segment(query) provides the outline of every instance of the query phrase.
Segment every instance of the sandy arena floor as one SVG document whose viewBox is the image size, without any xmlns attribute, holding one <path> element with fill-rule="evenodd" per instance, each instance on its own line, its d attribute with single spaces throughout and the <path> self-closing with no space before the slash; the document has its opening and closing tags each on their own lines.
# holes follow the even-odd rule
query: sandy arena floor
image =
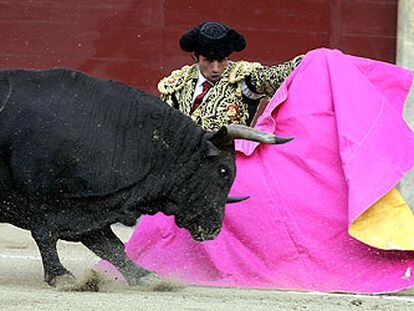
<svg viewBox="0 0 414 311">
<path fill-rule="evenodd" d="M 268 290 L 249 290 L 234 288 L 217 288 L 188 286 L 172 292 L 156 292 L 141 288 L 135 288 L 116 283 L 107 283 L 102 292 L 63 292 L 50 287 L 42 281 L 43 272 L 38 251 L 28 232 L 6 224 L 0 224 L 0 310 L 118 310 L 207 310 L 211 311 L 228 310 L 321 310 L 325 311 L 338 310 L 414 310 L 414 296 L 376 296 L 291 292 Z M 60 242 L 59 247 L 59 253 L 63 264 L 81 280 L 86 270 L 99 259 L 80 244 Z M 115 226 L 116 233 L 124 240 L 128 238 L 131 232 L 130 228 Z"/>
</svg>

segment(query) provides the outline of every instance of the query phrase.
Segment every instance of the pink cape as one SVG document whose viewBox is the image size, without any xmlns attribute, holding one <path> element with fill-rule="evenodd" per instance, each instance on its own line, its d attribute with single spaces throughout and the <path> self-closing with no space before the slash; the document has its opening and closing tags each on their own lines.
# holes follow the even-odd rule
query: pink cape
<svg viewBox="0 0 414 311">
<path fill-rule="evenodd" d="M 244 202 L 227 206 L 223 229 L 216 240 L 202 243 L 194 242 L 186 230 L 177 228 L 172 219 L 161 214 L 143 218 L 126 246 L 127 255 L 138 264 L 163 276 L 169 276 L 188 283 L 208 285 L 328 291 L 379 292 L 393 291 L 413 286 L 414 278 L 409 273 L 414 266 L 414 252 L 382 251 L 368 246 L 348 236 L 348 227 L 356 218 L 397 184 L 404 174 L 414 166 L 414 134 L 402 118 L 403 105 L 412 82 L 412 73 L 391 64 L 345 55 L 336 50 L 318 49 L 308 53 L 300 65 L 279 89 L 258 121 L 256 127 L 261 130 L 295 138 L 292 142 L 282 145 L 266 145 L 245 141 L 237 141 L 237 176 L 230 195 L 251 195 L 250 199 Z"/>
</svg>

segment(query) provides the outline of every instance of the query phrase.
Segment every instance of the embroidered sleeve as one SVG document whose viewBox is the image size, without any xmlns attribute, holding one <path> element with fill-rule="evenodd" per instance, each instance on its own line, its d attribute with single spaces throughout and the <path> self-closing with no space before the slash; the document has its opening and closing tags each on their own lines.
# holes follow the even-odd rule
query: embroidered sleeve
<svg viewBox="0 0 414 311">
<path fill-rule="evenodd" d="M 161 94 L 170 95 L 181 89 L 189 79 L 191 79 L 197 72 L 197 67 L 194 65 L 190 66 L 186 65 L 180 69 L 174 71 L 168 76 L 160 80 L 158 84 L 158 89 Z"/>
<path fill-rule="evenodd" d="M 246 78 L 246 82 L 248 86 L 254 93 L 263 94 L 272 97 L 276 91 L 287 77 L 291 74 L 293 70 L 297 67 L 304 56 L 300 55 L 289 61 L 277 65 L 271 66 L 261 66 L 253 70 L 250 75 Z"/>
<path fill-rule="evenodd" d="M 252 73 L 255 69 L 259 68 L 263 65 L 257 62 L 237 61 L 239 62 L 231 62 L 230 66 L 229 67 L 230 69 L 228 73 L 228 81 L 232 84 L 242 81 L 245 77 Z"/>
</svg>

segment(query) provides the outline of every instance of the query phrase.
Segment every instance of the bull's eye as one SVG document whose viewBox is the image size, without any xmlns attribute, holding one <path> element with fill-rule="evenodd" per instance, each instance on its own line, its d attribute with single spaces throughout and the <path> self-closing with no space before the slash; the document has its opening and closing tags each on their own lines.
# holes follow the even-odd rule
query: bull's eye
<svg viewBox="0 0 414 311">
<path fill-rule="evenodd" d="M 229 169 L 227 167 L 223 166 L 222 165 L 219 169 L 219 175 L 224 178 L 228 178 L 229 176 Z"/>
</svg>

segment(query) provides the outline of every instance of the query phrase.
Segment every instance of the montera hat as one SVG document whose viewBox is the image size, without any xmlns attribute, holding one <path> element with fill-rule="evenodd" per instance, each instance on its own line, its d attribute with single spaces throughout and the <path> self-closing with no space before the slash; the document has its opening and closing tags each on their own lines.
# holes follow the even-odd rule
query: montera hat
<svg viewBox="0 0 414 311">
<path fill-rule="evenodd" d="M 243 50 L 246 46 L 246 42 L 244 36 L 240 33 L 219 22 L 207 21 L 185 32 L 182 36 L 179 41 L 181 49 L 187 52 L 194 52 L 208 58 L 217 59 L 221 59 L 229 56 L 232 52 L 236 51 L 238 52 Z"/>
</svg>

